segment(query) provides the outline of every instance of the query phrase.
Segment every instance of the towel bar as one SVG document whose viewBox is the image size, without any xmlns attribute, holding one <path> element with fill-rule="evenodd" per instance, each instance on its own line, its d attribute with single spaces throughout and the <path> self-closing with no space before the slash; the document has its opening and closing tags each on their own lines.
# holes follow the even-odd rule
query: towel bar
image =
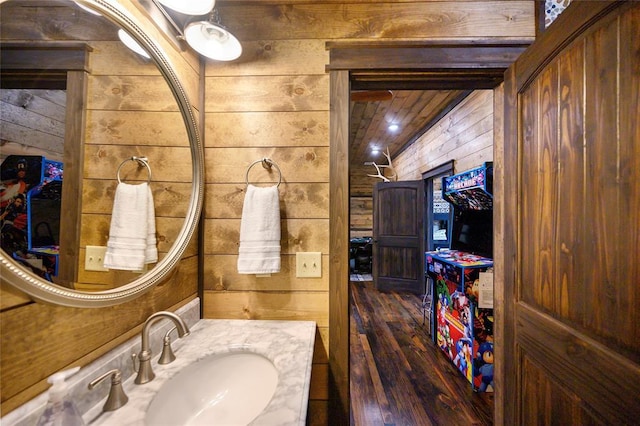
<svg viewBox="0 0 640 426">
<path fill-rule="evenodd" d="M 274 161 L 266 157 L 259 160 L 253 161 L 247 169 L 245 179 L 247 187 L 249 184 L 249 173 L 252 167 L 260 162 L 264 168 L 271 171 L 273 165 L 275 167 L 279 174 L 278 182 L 276 186 L 279 187 L 281 183 L 282 179 L 282 174 L 280 169 L 278 165 Z"/>
<path fill-rule="evenodd" d="M 120 171 L 124 164 L 125 164 L 129 161 L 136 161 L 140 166 L 144 166 L 146 167 L 148 172 L 148 176 L 147 183 L 150 183 L 152 175 L 150 165 L 149 165 L 147 157 L 142 157 L 132 156 L 132 157 L 125 159 L 119 166 L 117 170 L 117 179 L 119 183 L 122 183 L 120 176 Z"/>
</svg>

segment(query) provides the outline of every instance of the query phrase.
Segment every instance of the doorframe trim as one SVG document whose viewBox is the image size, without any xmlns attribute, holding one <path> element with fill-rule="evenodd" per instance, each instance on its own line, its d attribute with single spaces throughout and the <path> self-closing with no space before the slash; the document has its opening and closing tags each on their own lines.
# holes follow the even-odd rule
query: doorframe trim
<svg viewBox="0 0 640 426">
<path fill-rule="evenodd" d="M 400 57 L 411 58 L 432 54 L 442 58 L 444 49 L 452 48 L 450 44 L 417 44 L 378 42 L 366 43 L 367 49 L 360 43 L 357 48 L 351 43 L 327 43 L 330 54 L 330 63 L 327 67 L 330 77 L 330 220 L 329 311 L 329 407 L 331 418 L 337 420 L 349 420 L 349 308 L 350 304 L 348 259 L 349 201 L 349 99 L 353 69 L 367 69 L 369 77 L 379 75 L 388 88 L 406 87 L 407 79 L 414 75 L 411 71 L 419 72 L 421 80 L 424 84 L 420 88 L 441 84 L 443 76 L 451 75 L 454 84 L 461 71 L 467 71 L 481 77 L 484 73 L 493 84 L 487 88 L 487 78 L 478 78 L 476 87 L 463 87 L 469 89 L 486 89 L 498 87 L 503 80 L 496 81 L 496 64 L 493 55 L 487 56 L 485 44 L 459 44 L 457 52 L 464 52 L 466 59 L 466 68 L 455 62 L 443 62 L 426 65 L 414 62 L 388 62 L 389 55 L 397 57 L 398 49 L 403 49 Z M 500 77 L 506 69 L 526 48 L 531 40 L 503 42 L 499 45 L 511 52 L 500 67 Z M 494 424 L 501 424 L 504 401 L 502 393 L 496 391 Z M 347 58 L 348 62 L 337 64 L 337 50 L 341 50 L 340 58 Z M 415 54 L 406 55 L 409 47 Z M 497 258 L 503 257 L 500 253 L 495 253 Z M 389 63 L 395 64 L 389 69 Z M 495 382 L 502 382 L 500 377 Z"/>
</svg>

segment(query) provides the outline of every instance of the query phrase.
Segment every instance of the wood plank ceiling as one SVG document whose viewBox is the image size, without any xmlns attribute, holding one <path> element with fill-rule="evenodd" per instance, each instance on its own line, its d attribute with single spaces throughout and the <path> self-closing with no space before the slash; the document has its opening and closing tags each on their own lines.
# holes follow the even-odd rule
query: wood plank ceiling
<svg viewBox="0 0 640 426">
<path fill-rule="evenodd" d="M 350 163 L 352 170 L 369 162 L 375 162 L 379 164 L 387 164 L 383 154 L 388 149 L 392 158 L 417 139 L 441 117 L 468 94 L 467 90 L 378 90 L 374 91 L 353 91 L 350 109 Z M 398 125 L 397 130 L 388 129 L 391 124 Z"/>
</svg>

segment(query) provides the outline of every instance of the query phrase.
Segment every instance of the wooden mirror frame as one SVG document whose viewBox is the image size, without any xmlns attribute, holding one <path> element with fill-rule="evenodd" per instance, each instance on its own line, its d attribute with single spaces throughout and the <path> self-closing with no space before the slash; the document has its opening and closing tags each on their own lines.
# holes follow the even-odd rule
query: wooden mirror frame
<svg viewBox="0 0 640 426">
<path fill-rule="evenodd" d="M 197 228 L 204 198 L 204 151 L 196 120 L 192 108 L 185 91 L 165 53 L 114 0 L 78 0 L 77 2 L 97 11 L 107 19 L 128 32 L 152 57 L 169 86 L 177 102 L 186 127 L 189 140 L 192 164 L 192 181 L 191 196 L 184 223 L 175 242 L 163 259 L 157 263 L 153 269 L 130 283 L 117 288 L 100 292 L 90 292 L 73 290 L 58 286 L 37 276 L 0 251 L 0 275 L 3 281 L 28 294 L 38 301 L 69 307 L 92 308 L 111 306 L 129 301 L 145 293 L 164 280 L 180 260 Z"/>
</svg>

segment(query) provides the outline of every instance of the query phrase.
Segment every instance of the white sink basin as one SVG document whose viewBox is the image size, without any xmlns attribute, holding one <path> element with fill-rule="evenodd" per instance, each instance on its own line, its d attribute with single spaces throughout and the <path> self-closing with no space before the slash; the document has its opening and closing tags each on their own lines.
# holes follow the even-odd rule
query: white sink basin
<svg viewBox="0 0 640 426">
<path fill-rule="evenodd" d="M 227 426 L 246 425 L 258 416 L 270 402 L 278 383 L 278 373 L 272 362 L 261 355 L 249 352 L 238 352 L 208 356 L 187 366 L 161 386 L 148 408 L 145 419 L 147 426 L 169 425 L 208 426 L 223 425 Z"/>
</svg>

